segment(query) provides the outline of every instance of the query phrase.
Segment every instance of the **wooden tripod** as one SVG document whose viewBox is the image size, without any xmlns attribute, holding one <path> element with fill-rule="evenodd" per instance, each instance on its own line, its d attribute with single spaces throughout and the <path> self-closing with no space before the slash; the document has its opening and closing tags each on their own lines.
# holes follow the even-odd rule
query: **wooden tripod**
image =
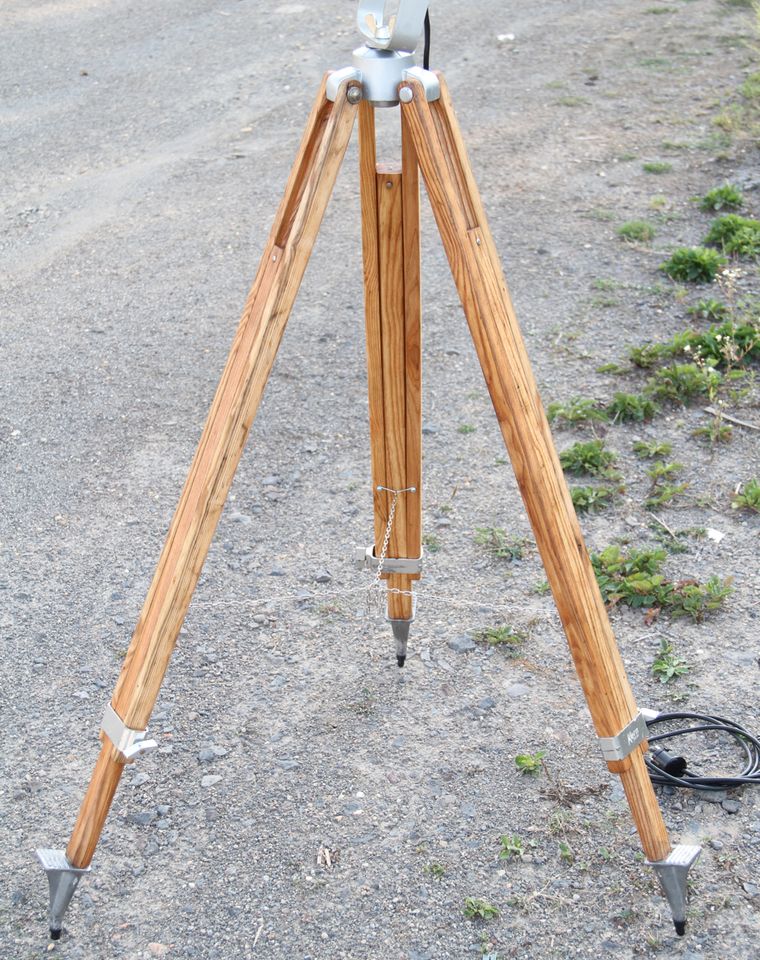
<svg viewBox="0 0 760 960">
<path fill-rule="evenodd" d="M 392 500 L 397 508 L 386 550 L 388 558 L 419 558 L 421 517 L 420 342 L 418 174 L 421 170 L 481 365 L 598 737 L 614 749 L 605 753 L 610 770 L 620 776 L 644 852 L 655 866 L 670 857 L 671 846 L 644 762 L 646 737 L 600 594 L 553 442 L 443 77 L 439 77 L 440 95 L 429 103 L 423 82 L 408 78 L 401 86 L 402 169 L 376 166 L 374 107 L 361 100 L 361 84 L 351 77 L 341 82 L 333 101 L 327 97 L 325 77 L 311 115 L 130 646 L 110 705 L 123 742 L 104 724 L 101 751 L 66 852 L 68 866 L 77 871 L 89 866 L 123 770 L 146 728 L 278 348 L 358 113 L 360 121 L 360 166 L 376 556 L 380 554 Z M 389 619 L 407 623 L 412 617 L 411 583 L 419 573 L 386 571 Z"/>
</svg>

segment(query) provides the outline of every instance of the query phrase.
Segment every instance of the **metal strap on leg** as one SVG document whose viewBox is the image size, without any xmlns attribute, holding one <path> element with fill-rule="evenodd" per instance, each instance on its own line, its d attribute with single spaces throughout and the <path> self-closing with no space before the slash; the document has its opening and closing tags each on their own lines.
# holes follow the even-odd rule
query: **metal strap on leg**
<svg viewBox="0 0 760 960">
<path fill-rule="evenodd" d="M 647 726 L 643 715 L 640 711 L 621 732 L 613 737 L 598 738 L 604 759 L 609 762 L 623 760 L 641 743 L 647 739 Z"/>
<path fill-rule="evenodd" d="M 147 754 L 156 750 L 158 745 L 154 739 L 145 739 L 147 730 L 138 730 L 127 727 L 109 702 L 106 707 L 102 723 L 101 729 L 111 742 L 116 750 L 124 757 L 126 763 L 143 754 Z"/>
</svg>

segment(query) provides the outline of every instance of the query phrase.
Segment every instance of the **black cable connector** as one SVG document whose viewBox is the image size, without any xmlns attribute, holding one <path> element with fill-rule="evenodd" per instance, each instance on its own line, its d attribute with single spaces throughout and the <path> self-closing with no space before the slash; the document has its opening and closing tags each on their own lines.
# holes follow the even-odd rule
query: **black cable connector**
<svg viewBox="0 0 760 960">
<path fill-rule="evenodd" d="M 426 12 L 424 23 L 424 40 L 423 63 L 423 68 L 428 71 L 430 67 L 430 55 L 431 31 L 429 9 Z"/>
<path fill-rule="evenodd" d="M 760 785 L 760 741 L 738 724 L 723 718 L 687 712 L 659 713 L 647 722 L 650 752 L 644 755 L 652 784 L 707 791 L 728 790 L 746 785 Z M 674 756 L 656 743 L 693 733 L 706 733 L 710 732 L 726 733 L 733 737 L 744 751 L 745 763 L 740 773 L 734 776 L 700 776 L 689 772 L 687 760 L 682 756 Z M 658 733 L 652 732 L 655 725 L 682 720 L 696 722 L 691 725 Z"/>
</svg>

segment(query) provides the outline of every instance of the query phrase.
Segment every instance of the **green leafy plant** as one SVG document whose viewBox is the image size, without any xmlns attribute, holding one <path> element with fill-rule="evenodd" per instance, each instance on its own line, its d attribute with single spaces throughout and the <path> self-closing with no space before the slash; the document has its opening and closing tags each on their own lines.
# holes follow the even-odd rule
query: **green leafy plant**
<svg viewBox="0 0 760 960">
<path fill-rule="evenodd" d="M 654 226 L 648 222 L 643 220 L 634 220 L 624 223 L 617 231 L 617 235 L 623 240 L 630 243 L 650 243 L 654 238 L 656 232 Z"/>
<path fill-rule="evenodd" d="M 513 652 L 521 645 L 525 642 L 526 638 L 525 634 L 516 630 L 511 626 L 505 625 L 498 627 L 490 627 L 477 631 L 475 635 L 475 639 L 485 642 L 488 646 L 508 648 Z"/>
<path fill-rule="evenodd" d="M 716 251 L 701 247 L 682 247 L 675 250 L 669 259 L 660 265 L 660 269 L 674 280 L 696 283 L 705 283 L 713 281 L 721 268 L 726 264 L 727 260 Z"/>
<path fill-rule="evenodd" d="M 441 548 L 441 540 L 435 533 L 428 533 L 422 536 L 422 542 L 425 548 L 429 553 L 434 554 L 438 552 Z"/>
<path fill-rule="evenodd" d="M 472 425 L 468 424 L 462 424 L 457 427 L 457 432 L 463 435 L 468 435 L 476 432 L 476 427 Z"/>
<path fill-rule="evenodd" d="M 443 878 L 446 872 L 445 866 L 437 862 L 430 862 L 424 868 L 424 873 L 435 879 L 439 880 Z"/>
<path fill-rule="evenodd" d="M 534 775 L 539 773 L 542 767 L 542 762 L 545 755 L 545 751 L 539 751 L 532 754 L 522 753 L 515 756 L 515 764 L 518 771 L 522 774 Z"/>
<path fill-rule="evenodd" d="M 674 168 L 670 162 L 662 161 L 650 161 L 642 164 L 642 169 L 648 173 L 658 175 L 671 172 Z"/>
<path fill-rule="evenodd" d="M 712 189 L 699 199 L 699 206 L 701 210 L 707 212 L 725 210 L 735 210 L 740 208 L 743 204 L 743 196 L 740 189 L 732 184 L 727 183 L 718 187 Z"/>
<path fill-rule="evenodd" d="M 739 491 L 732 497 L 732 509 L 748 509 L 760 513 L 760 482 L 756 477 L 743 484 Z"/>
<path fill-rule="evenodd" d="M 659 410 L 657 403 L 649 397 L 639 394 L 616 392 L 605 411 L 610 419 L 614 422 L 641 422 L 651 420 Z"/>
<path fill-rule="evenodd" d="M 689 668 L 685 660 L 675 654 L 671 642 L 665 638 L 661 638 L 659 651 L 652 664 L 652 673 L 663 683 L 667 683 L 687 673 Z"/>
<path fill-rule="evenodd" d="M 525 854 L 525 850 L 523 840 L 518 836 L 506 835 L 502 835 L 499 840 L 500 845 L 499 860 L 517 859 L 522 860 Z"/>
<path fill-rule="evenodd" d="M 481 898 L 467 897 L 464 902 L 464 908 L 463 912 L 466 919 L 481 920 L 486 921 L 500 917 L 499 910 L 487 901 Z"/>
<path fill-rule="evenodd" d="M 728 319 L 730 312 L 728 306 L 715 299 L 709 298 L 697 300 L 697 303 L 687 309 L 688 314 L 698 319 L 706 320 L 718 323 Z"/>
<path fill-rule="evenodd" d="M 558 847 L 560 859 L 568 864 L 572 864 L 574 861 L 574 852 L 570 844 L 566 841 L 559 841 Z"/>
<path fill-rule="evenodd" d="M 592 421 L 607 421 L 607 416 L 596 400 L 590 398 L 576 397 L 564 404 L 559 402 L 550 403 L 547 410 L 547 416 L 550 423 L 563 420 L 571 424 L 575 424 Z"/>
<path fill-rule="evenodd" d="M 686 405 L 690 401 L 697 397 L 714 392 L 721 381 L 721 374 L 713 368 L 694 363 L 672 364 L 656 371 L 647 383 L 646 392 L 657 400 L 676 402 Z"/>
<path fill-rule="evenodd" d="M 578 441 L 560 454 L 560 462 L 563 469 L 572 474 L 587 474 L 595 476 L 610 476 L 611 472 L 617 476 L 611 469 L 616 460 L 616 454 L 606 449 L 604 441 L 598 439 L 585 442 Z"/>
<path fill-rule="evenodd" d="M 748 257 L 757 257 L 760 253 L 760 221 L 740 216 L 736 214 L 727 214 L 713 221 L 704 243 L 719 247 L 724 253 Z"/>
<path fill-rule="evenodd" d="M 680 484 L 663 484 L 655 487 L 645 501 L 645 505 L 650 508 L 656 508 L 670 504 L 687 490 L 689 486 L 688 481 Z"/>
<path fill-rule="evenodd" d="M 672 444 L 668 442 L 652 441 L 635 441 L 633 444 L 633 450 L 637 457 L 641 459 L 652 459 L 669 455 L 672 450 Z"/>
<path fill-rule="evenodd" d="M 518 538 L 510 535 L 503 528 L 490 527 L 486 528 L 476 528 L 475 541 L 478 545 L 485 547 L 495 558 L 515 561 L 522 559 L 526 543 L 525 538 Z"/>
<path fill-rule="evenodd" d="M 594 511 L 609 506 L 614 496 L 614 491 L 608 487 L 602 486 L 598 487 L 586 486 L 574 486 L 570 488 L 571 500 L 577 512 L 585 512 Z"/>
<path fill-rule="evenodd" d="M 721 607 L 732 591 L 730 579 L 720 580 L 712 575 L 704 585 L 693 579 L 686 579 L 675 582 L 667 580 L 660 571 L 668 553 L 663 549 L 631 550 L 624 555 L 618 545 L 611 545 L 599 554 L 592 554 L 591 559 L 603 599 L 610 606 L 620 603 L 635 608 L 648 608 L 651 612 L 664 611 L 675 617 L 688 615 L 698 622 Z"/>
</svg>

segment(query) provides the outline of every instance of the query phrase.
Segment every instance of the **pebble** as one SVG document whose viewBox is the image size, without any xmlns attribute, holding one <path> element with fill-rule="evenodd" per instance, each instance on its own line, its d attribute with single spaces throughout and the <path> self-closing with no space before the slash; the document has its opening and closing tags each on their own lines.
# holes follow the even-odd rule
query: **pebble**
<svg viewBox="0 0 760 960">
<path fill-rule="evenodd" d="M 527 696 L 530 692 L 530 688 L 523 684 L 519 683 L 515 683 L 506 688 L 506 693 L 509 698 L 515 700 Z"/>
<path fill-rule="evenodd" d="M 743 888 L 749 896 L 754 897 L 760 895 L 760 886 L 754 883 L 748 882 L 743 882 Z"/>
<path fill-rule="evenodd" d="M 130 783 L 131 787 L 138 787 L 144 784 L 150 780 L 149 775 L 142 771 L 135 774 Z"/>
<path fill-rule="evenodd" d="M 476 644 L 469 635 L 466 634 L 449 640 L 447 644 L 450 649 L 457 653 L 463 653 L 472 651 L 476 649 Z"/>
<path fill-rule="evenodd" d="M 727 799 L 727 792 L 723 790 L 716 791 L 706 791 L 701 794 L 700 797 L 701 801 L 717 804 L 721 804 Z"/>
<path fill-rule="evenodd" d="M 216 759 L 216 754 L 213 747 L 207 747 L 199 751 L 198 755 L 198 759 L 201 763 L 205 763 L 210 762 Z"/>
<path fill-rule="evenodd" d="M 331 573 L 325 569 L 318 572 L 314 579 L 316 583 L 324 584 L 329 583 L 332 579 Z"/>
<path fill-rule="evenodd" d="M 738 813 L 741 808 L 741 802 L 736 799 L 729 798 L 724 800 L 721 805 L 724 810 L 730 814 L 734 814 Z"/>
<path fill-rule="evenodd" d="M 496 705 L 496 700 L 492 697 L 489 696 L 482 699 L 477 705 L 479 710 L 487 711 L 493 709 Z"/>
<path fill-rule="evenodd" d="M 219 775 L 205 775 L 201 780 L 202 787 L 209 787 L 213 786 L 222 780 L 222 777 Z"/>
<path fill-rule="evenodd" d="M 271 568 L 269 576 L 275 576 L 279 577 L 286 576 L 286 571 L 281 565 L 276 565 Z"/>
<path fill-rule="evenodd" d="M 156 812 L 152 810 L 148 811 L 142 811 L 129 816 L 129 821 L 135 824 L 143 826 L 148 825 L 156 819 Z"/>
<path fill-rule="evenodd" d="M 277 758 L 277 764 L 283 769 L 288 771 L 297 769 L 301 766 L 300 762 L 294 759 L 290 758 Z"/>
<path fill-rule="evenodd" d="M 718 851 L 722 850 L 724 846 L 723 842 L 717 839 L 711 839 L 710 842 L 710 847 L 715 850 Z"/>
</svg>

